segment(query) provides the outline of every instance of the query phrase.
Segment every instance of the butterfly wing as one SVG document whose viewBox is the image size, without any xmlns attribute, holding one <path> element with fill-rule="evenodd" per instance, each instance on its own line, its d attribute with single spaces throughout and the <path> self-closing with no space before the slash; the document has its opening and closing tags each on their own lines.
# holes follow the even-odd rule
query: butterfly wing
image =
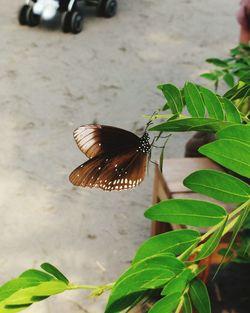
<svg viewBox="0 0 250 313">
<path fill-rule="evenodd" d="M 136 187 L 137 185 L 141 183 L 145 176 L 147 160 L 148 154 L 134 149 L 131 149 L 125 153 L 115 154 L 111 156 L 107 154 L 98 155 L 79 166 L 70 174 L 69 178 L 72 184 L 76 185 L 76 186 L 100 188 L 107 191 L 128 189 Z"/>
<path fill-rule="evenodd" d="M 113 150 L 117 153 L 121 153 L 122 151 L 126 151 L 131 147 L 138 146 L 140 138 L 131 132 L 115 127 L 96 124 L 85 125 L 78 128 L 74 131 L 74 138 L 80 150 L 89 158 L 93 158 L 99 155 L 107 153 L 112 154 Z"/>
</svg>

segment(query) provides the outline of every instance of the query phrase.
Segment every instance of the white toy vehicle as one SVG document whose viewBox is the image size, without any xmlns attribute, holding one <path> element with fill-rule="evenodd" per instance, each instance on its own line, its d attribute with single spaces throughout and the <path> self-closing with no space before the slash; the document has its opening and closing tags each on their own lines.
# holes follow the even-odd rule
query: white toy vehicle
<svg viewBox="0 0 250 313">
<path fill-rule="evenodd" d="M 110 17 L 114 16 L 116 14 L 117 6 L 117 0 L 83 0 L 79 1 L 75 0 L 26 0 L 24 4 L 19 11 L 18 20 L 21 25 L 36 26 L 39 24 L 41 19 L 46 20 L 50 20 L 54 18 L 57 12 L 61 12 L 62 16 L 62 29 L 64 33 L 70 32 L 76 34 L 82 31 L 83 23 L 83 10 L 80 5 L 81 3 L 83 8 L 86 6 L 96 7 L 97 16 Z"/>
</svg>

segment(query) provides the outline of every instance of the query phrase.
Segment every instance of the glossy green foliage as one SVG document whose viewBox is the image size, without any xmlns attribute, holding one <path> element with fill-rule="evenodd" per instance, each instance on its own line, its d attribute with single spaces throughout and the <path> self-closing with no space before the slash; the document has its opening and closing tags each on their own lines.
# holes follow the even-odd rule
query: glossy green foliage
<svg viewBox="0 0 250 313">
<path fill-rule="evenodd" d="M 187 109 L 191 116 L 196 117 L 204 117 L 205 113 L 205 107 L 204 102 L 198 87 L 194 84 L 190 82 L 187 82 L 184 87 L 184 92 Z"/>
<path fill-rule="evenodd" d="M 165 91 L 164 95 L 167 101 L 167 105 L 164 106 L 163 110 L 170 109 L 173 115 L 161 123 L 150 128 L 150 131 L 169 132 L 180 132 L 193 131 L 212 132 L 214 133 L 224 129 L 230 126 L 241 124 L 242 120 L 240 112 L 232 101 L 226 97 L 219 96 L 210 90 L 204 87 L 196 85 L 190 82 L 187 82 L 181 91 L 172 85 L 162 85 L 161 90 L 167 89 L 167 97 Z M 181 115 L 184 105 L 185 105 L 191 117 Z M 177 107 L 178 109 L 178 115 L 177 112 Z"/>
<path fill-rule="evenodd" d="M 200 239 L 200 235 L 197 231 L 185 229 L 173 231 L 158 235 L 148 239 L 138 249 L 134 258 L 133 263 L 135 263 L 147 257 L 151 256 L 155 254 L 164 253 L 171 253 L 175 255 L 178 255 L 182 253 L 187 249 L 194 244 L 198 243 Z"/>
<path fill-rule="evenodd" d="M 166 84 L 162 85 L 159 85 L 158 87 L 163 93 L 167 101 L 167 103 L 164 107 L 163 110 L 170 108 L 173 113 L 174 114 L 178 114 L 182 112 L 183 106 L 182 98 L 180 90 L 175 86 L 171 84 Z"/>
<path fill-rule="evenodd" d="M 244 124 L 246 125 L 234 125 L 226 128 L 222 130 L 217 133 L 217 137 L 220 139 L 233 139 L 237 141 L 242 142 L 248 145 L 250 145 L 250 128 L 249 124 Z"/>
<path fill-rule="evenodd" d="M 41 267 L 46 271 L 42 271 L 34 269 L 27 270 L 23 273 L 17 278 L 10 281 L 6 283 L 0 287 L 0 313 L 9 313 L 18 312 L 24 309 L 32 304 L 32 303 L 40 301 L 50 296 L 63 292 L 69 288 L 68 281 L 66 277 L 58 270 L 53 266 L 47 263 L 43 263 Z"/>
<path fill-rule="evenodd" d="M 199 152 L 218 163 L 223 166 L 245 177 L 250 178 L 250 145 L 242 142 L 240 140 L 230 139 L 220 139 L 213 142 L 203 146 L 199 148 Z"/>
<path fill-rule="evenodd" d="M 199 313 L 211 313 L 211 306 L 209 297 L 206 286 L 200 279 L 196 278 L 191 282 L 190 291 L 190 295 L 192 302 Z"/>
<path fill-rule="evenodd" d="M 181 132 L 194 131 L 211 132 L 213 133 L 233 125 L 233 123 L 229 121 L 220 121 L 215 119 L 209 118 L 199 118 L 193 117 L 195 118 L 179 118 L 167 121 L 159 124 L 150 128 L 149 130 L 152 131 L 173 132 Z"/>
<path fill-rule="evenodd" d="M 177 307 L 181 297 L 181 293 L 177 292 L 178 293 L 173 293 L 164 297 L 155 304 L 149 311 L 149 313 L 173 313 L 176 308 Z"/>
<path fill-rule="evenodd" d="M 200 250 L 195 259 L 196 261 L 199 260 L 205 259 L 207 257 L 212 254 L 212 253 L 217 247 L 218 246 L 223 234 L 223 232 L 225 228 L 227 220 L 227 218 L 225 218 L 223 222 L 221 222 L 217 230 L 211 235 L 207 241 L 200 246 L 201 249 Z"/>
<path fill-rule="evenodd" d="M 189 225 L 199 227 L 207 227 L 216 225 L 226 218 L 227 214 L 224 208 L 218 205 L 208 202 L 199 200 L 183 199 L 171 199 L 169 200 L 163 201 L 153 206 L 145 212 L 145 216 L 150 219 L 165 222 L 176 224 Z"/>
<path fill-rule="evenodd" d="M 211 58 L 205 60 L 209 63 L 213 65 L 218 68 L 209 73 L 205 73 L 200 76 L 204 78 L 210 80 L 214 82 L 216 89 L 220 81 L 223 80 L 229 87 L 233 87 L 236 80 L 241 80 L 246 82 L 250 82 L 250 48 L 249 44 L 240 44 L 240 45 L 230 50 L 230 57 L 225 59 Z"/>
<path fill-rule="evenodd" d="M 190 188 L 192 191 L 203 194 L 215 199 L 228 203 L 240 203 L 244 202 L 248 200 L 250 196 L 250 186 L 241 180 L 233 176 L 220 171 L 212 170 L 209 169 L 205 170 L 200 170 L 193 173 L 186 177 L 183 183 L 186 187 Z"/>
</svg>

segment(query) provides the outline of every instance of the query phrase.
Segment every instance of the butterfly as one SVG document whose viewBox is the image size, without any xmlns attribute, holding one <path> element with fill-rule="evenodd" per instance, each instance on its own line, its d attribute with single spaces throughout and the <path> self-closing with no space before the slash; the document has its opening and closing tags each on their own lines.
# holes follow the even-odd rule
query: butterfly
<svg viewBox="0 0 250 313">
<path fill-rule="evenodd" d="M 79 148 L 89 159 L 89 160 L 79 166 L 70 174 L 69 179 L 72 184 L 77 186 L 95 188 L 100 188 L 107 191 L 130 189 L 135 187 L 142 182 L 145 176 L 148 156 L 151 146 L 148 133 L 145 131 L 141 138 L 129 131 L 119 128 L 111 126 L 96 124 L 82 125 L 73 132 L 74 138 Z"/>
</svg>

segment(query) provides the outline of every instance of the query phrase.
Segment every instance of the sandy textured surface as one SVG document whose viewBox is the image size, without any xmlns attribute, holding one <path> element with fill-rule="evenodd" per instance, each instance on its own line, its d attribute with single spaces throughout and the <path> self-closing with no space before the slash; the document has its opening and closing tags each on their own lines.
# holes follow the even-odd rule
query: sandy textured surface
<svg viewBox="0 0 250 313">
<path fill-rule="evenodd" d="M 238 2 L 233 0 L 210 1 L 200 0 L 161 1 L 151 0 L 119 0 L 119 11 L 116 17 L 109 20 L 95 17 L 90 11 L 85 21 L 84 31 L 78 35 L 63 34 L 60 29 L 43 27 L 31 28 L 18 26 L 17 10 L 24 3 L 20 0 L 12 0 L 1 3 L 0 32 L 0 106 L 1 110 L 0 137 L 1 146 L 0 163 L 0 215 L 1 231 L 0 284 L 16 276 L 27 268 L 34 267 L 45 261 L 51 262 L 60 268 L 75 283 L 103 284 L 113 281 L 128 265 L 137 247 L 149 234 L 149 223 L 143 216 L 143 212 L 151 203 L 153 167 L 149 168 L 149 175 L 140 187 L 132 191 L 107 193 L 96 190 L 74 188 L 68 181 L 68 174 L 85 159 L 73 140 L 72 131 L 78 126 L 95 121 L 104 124 L 109 124 L 135 131 L 144 125 L 143 113 L 150 114 L 164 102 L 156 88 L 159 83 L 172 82 L 181 86 L 185 80 L 197 80 L 198 75 L 209 68 L 203 60 L 213 56 L 224 57 L 230 48 L 238 43 L 238 26 L 235 18 Z M 31 307 L 27 312 L 46 313 L 82 312 L 95 313 L 103 312 L 105 297 L 95 301 L 87 299 L 85 292 L 68 292 Z M 181 134 L 172 138 L 167 149 L 168 157 L 183 155 L 183 146 L 187 136 Z"/>
</svg>

